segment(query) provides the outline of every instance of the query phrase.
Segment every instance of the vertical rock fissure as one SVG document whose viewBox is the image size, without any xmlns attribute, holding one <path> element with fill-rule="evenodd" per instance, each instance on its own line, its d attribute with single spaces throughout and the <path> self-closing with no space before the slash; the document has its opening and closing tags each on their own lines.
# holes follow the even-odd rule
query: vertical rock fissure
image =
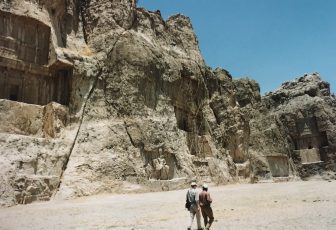
<svg viewBox="0 0 336 230">
<path fill-rule="evenodd" d="M 66 158 L 63 166 L 59 181 L 57 188 L 56 188 L 54 193 L 53 196 L 55 196 L 60 187 L 62 183 L 62 179 L 65 171 L 67 168 L 68 163 L 73 152 L 73 150 L 76 144 L 82 125 L 86 108 L 88 100 L 90 99 L 95 89 L 99 78 L 102 72 L 102 71 L 100 68 L 99 71 L 95 78 L 91 88 L 85 101 L 83 105 L 81 117 L 76 134 L 73 142 L 70 148 L 69 154 Z"/>
<path fill-rule="evenodd" d="M 84 40 L 86 44 L 88 43 L 86 27 L 87 24 L 85 19 L 84 12 L 84 4 L 87 2 L 83 1 L 80 1 L 80 13 L 82 21 L 82 27 Z"/>
<path fill-rule="evenodd" d="M 74 148 L 77 141 L 78 137 L 83 121 L 86 108 L 88 100 L 90 99 L 97 85 L 99 78 L 102 74 L 103 71 L 101 67 L 99 67 L 99 71 L 95 78 L 95 79 L 90 90 L 89 91 L 88 95 L 84 103 L 81 116 L 80 123 L 73 142 L 69 152 L 70 152 L 64 163 L 60 177 L 59 183 L 57 187 L 57 189 L 55 189 L 54 196 L 55 196 L 61 185 L 63 176 L 66 169 L 71 156 Z M 110 54 L 114 49 L 119 39 L 128 31 L 126 30 L 120 34 L 113 45 L 111 49 L 107 54 Z M 84 20 L 83 14 L 82 16 L 83 20 Z M 83 27 L 85 27 L 84 24 Z"/>
<path fill-rule="evenodd" d="M 127 134 L 130 140 L 130 141 L 135 148 L 136 146 L 136 145 L 133 140 L 130 133 L 129 134 L 129 130 L 128 130 L 126 121 L 124 121 L 124 126 Z"/>
</svg>

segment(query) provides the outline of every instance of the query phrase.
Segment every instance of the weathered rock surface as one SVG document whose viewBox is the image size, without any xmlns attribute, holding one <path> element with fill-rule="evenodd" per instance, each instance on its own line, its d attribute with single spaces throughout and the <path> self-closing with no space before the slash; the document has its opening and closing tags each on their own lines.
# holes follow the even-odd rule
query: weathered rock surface
<svg viewBox="0 0 336 230">
<path fill-rule="evenodd" d="M 266 163 L 265 167 L 261 167 L 262 163 L 253 165 L 259 165 L 258 169 L 254 170 L 255 173 L 263 176 L 269 171 L 265 169 L 268 161 L 270 175 L 275 174 L 279 176 L 286 176 L 290 175 L 305 178 L 317 173 L 323 176 L 324 172 L 335 171 L 335 109 L 335 104 L 336 100 L 335 96 L 330 94 L 330 88 L 329 83 L 322 81 L 318 74 L 316 73 L 310 75 L 306 75 L 293 81 L 284 83 L 279 89 L 274 92 L 266 94 L 262 99 L 260 104 L 256 108 L 254 115 L 250 122 L 251 133 L 250 140 L 250 153 L 255 160 Z"/>
<path fill-rule="evenodd" d="M 222 184 L 230 182 L 283 178 L 306 178 L 313 174 L 335 171 L 335 152 L 336 98 L 330 95 L 329 84 L 321 80 L 317 74 L 309 75 L 284 85 L 278 90 L 261 98 L 258 83 L 248 79 L 233 80 L 228 71 L 219 68 L 214 70 L 207 67 L 198 48 L 198 42 L 189 19 L 182 15 L 176 15 L 164 21 L 159 12 L 152 12 L 136 7 L 135 1 L 74 1 L 29 1 L 15 0 L 0 3 L 0 13 L 31 23 L 42 23 L 50 29 L 50 40 L 48 60 L 43 63 L 33 62 L 40 54 L 28 59 L 6 53 L 10 47 L 0 43 L 0 65 L 6 70 L 7 76 L 0 80 L 0 87 L 11 87 L 4 98 L 26 102 L 30 104 L 0 99 L 0 145 L 1 179 L 0 204 L 5 206 L 37 200 L 47 200 L 53 197 L 61 199 L 107 192 L 139 192 L 176 189 L 194 180 Z M 40 92 L 33 97 L 14 85 L 19 80 L 22 85 L 34 86 Z M 10 75 L 21 71 L 21 67 L 29 74 L 21 79 Z M 30 42 L 25 41 L 14 52 L 25 52 Z M 7 39 L 14 30 L 0 31 L 0 39 Z M 3 16 L 0 21 L 4 22 L 8 19 Z M 15 36 L 16 41 L 23 37 Z M 45 91 L 42 85 L 48 85 Z M 40 100 L 41 94 L 46 100 Z M 21 65 L 10 65 L 14 62 Z M 10 25 L 15 25 L 14 19 Z"/>
</svg>

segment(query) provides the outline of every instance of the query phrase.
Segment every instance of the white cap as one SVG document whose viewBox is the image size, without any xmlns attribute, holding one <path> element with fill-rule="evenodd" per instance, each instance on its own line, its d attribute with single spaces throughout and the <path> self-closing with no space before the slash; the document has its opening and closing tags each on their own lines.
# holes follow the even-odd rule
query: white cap
<svg viewBox="0 0 336 230">
<path fill-rule="evenodd" d="M 206 189 L 208 188 L 208 185 L 207 184 L 203 184 L 202 187 Z"/>
<path fill-rule="evenodd" d="M 192 181 L 194 182 L 191 182 L 191 186 L 197 186 L 196 182 Z"/>
</svg>

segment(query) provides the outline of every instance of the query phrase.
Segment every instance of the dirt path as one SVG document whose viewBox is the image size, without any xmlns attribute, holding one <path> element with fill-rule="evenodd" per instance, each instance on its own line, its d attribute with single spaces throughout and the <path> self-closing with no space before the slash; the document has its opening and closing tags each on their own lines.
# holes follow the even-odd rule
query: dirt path
<svg viewBox="0 0 336 230">
<path fill-rule="evenodd" d="M 188 218 L 188 213 L 184 208 L 185 190 L 155 193 L 118 195 L 102 195 L 68 201 L 54 201 L 46 203 L 37 203 L 29 205 L 0 209 L 0 229 L 95 229 L 142 230 L 157 229 L 173 230 L 186 229 Z M 302 229 L 306 230 L 313 229 L 336 229 L 336 181 L 331 182 L 323 181 L 312 181 L 308 182 L 299 182 L 235 185 L 209 188 L 214 201 L 213 208 L 216 221 L 213 225 L 213 230 L 240 229 Z"/>
</svg>

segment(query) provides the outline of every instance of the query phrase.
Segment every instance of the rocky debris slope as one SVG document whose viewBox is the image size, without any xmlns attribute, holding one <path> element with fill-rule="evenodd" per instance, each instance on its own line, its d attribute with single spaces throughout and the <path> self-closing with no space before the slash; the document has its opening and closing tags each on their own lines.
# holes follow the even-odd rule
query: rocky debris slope
<svg viewBox="0 0 336 230">
<path fill-rule="evenodd" d="M 206 66 L 199 50 L 198 42 L 188 17 L 180 14 L 163 21 L 159 11 L 152 12 L 136 7 L 135 1 L 94 0 L 88 1 L 28 1 L 16 0 L 0 3 L 1 11 L 42 21 L 51 28 L 51 45 L 49 59 L 72 64 L 70 98 L 68 107 L 54 103 L 42 106 L 1 100 L 0 149 L 1 166 L 0 175 L 2 187 L 0 191 L 1 205 L 11 205 L 19 203 L 29 203 L 35 200 L 47 200 L 53 197 L 61 199 L 107 192 L 139 192 L 176 189 L 186 185 L 192 180 L 221 184 L 231 182 L 288 177 L 306 177 L 316 172 L 335 171 L 334 157 L 335 153 L 335 97 L 330 95 L 329 85 L 315 75 L 306 76 L 290 83 L 285 83 L 280 89 L 261 98 L 258 83 L 248 79 L 233 80 L 228 71 L 219 68 L 213 70 Z"/>
</svg>

